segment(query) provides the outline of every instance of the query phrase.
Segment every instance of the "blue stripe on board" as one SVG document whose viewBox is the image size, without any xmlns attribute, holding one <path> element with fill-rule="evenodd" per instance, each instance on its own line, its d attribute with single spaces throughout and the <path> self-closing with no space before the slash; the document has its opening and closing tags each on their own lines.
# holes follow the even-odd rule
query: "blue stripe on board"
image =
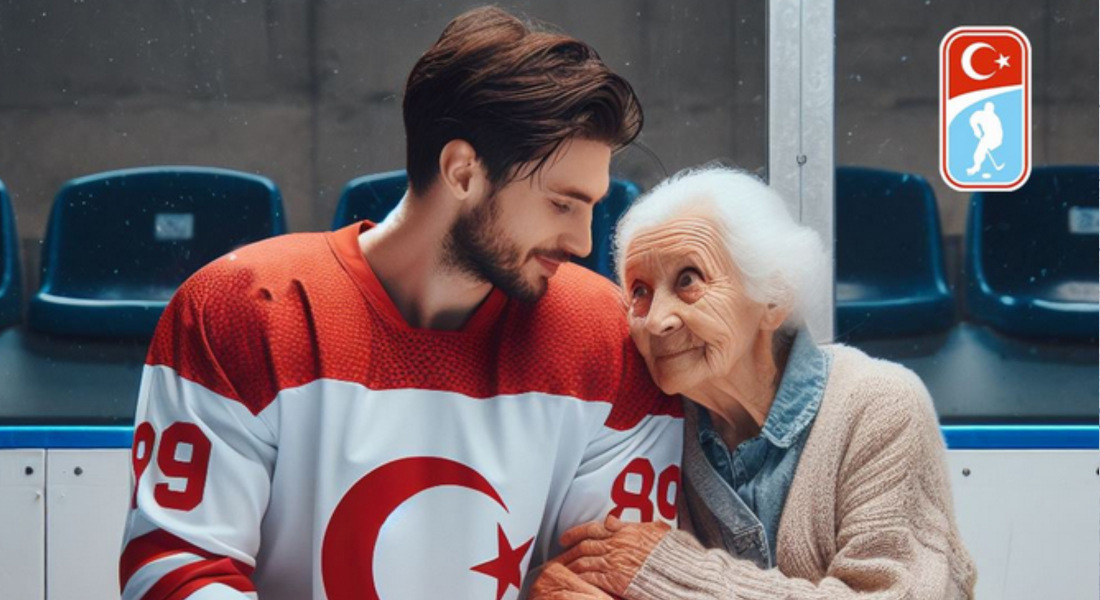
<svg viewBox="0 0 1100 600">
<path fill-rule="evenodd" d="M 129 448 L 132 444 L 133 426 L 0 426 L 0 448 L 6 449 L 23 448 L 78 448 L 91 449 L 114 448 Z"/>
<path fill-rule="evenodd" d="M 1100 446 L 1100 427 L 1083 425 L 946 425 L 941 428 L 947 447 L 952 450 L 1047 449 L 1086 449 L 1097 450 Z M 0 448 L 8 449 L 21 448 L 129 448 L 132 444 L 133 428 L 129 426 L 0 426 Z"/>
<path fill-rule="evenodd" d="M 948 449 L 955 450 L 970 449 L 974 450 L 1037 449 L 1084 449 L 1097 450 L 1100 445 L 1100 427 L 1088 425 L 949 425 L 941 427 Z"/>
</svg>

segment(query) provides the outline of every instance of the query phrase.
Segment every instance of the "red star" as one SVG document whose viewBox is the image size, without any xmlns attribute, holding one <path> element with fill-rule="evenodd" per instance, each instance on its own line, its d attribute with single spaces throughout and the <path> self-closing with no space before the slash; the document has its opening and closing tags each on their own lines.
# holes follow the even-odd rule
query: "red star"
<svg viewBox="0 0 1100 600">
<path fill-rule="evenodd" d="M 479 572 L 497 579 L 497 600 L 501 600 L 511 585 L 519 589 L 521 582 L 521 563 L 533 542 L 533 537 L 517 548 L 512 547 L 500 524 L 498 524 L 498 558 L 489 561 L 470 568 L 474 571 Z"/>
</svg>

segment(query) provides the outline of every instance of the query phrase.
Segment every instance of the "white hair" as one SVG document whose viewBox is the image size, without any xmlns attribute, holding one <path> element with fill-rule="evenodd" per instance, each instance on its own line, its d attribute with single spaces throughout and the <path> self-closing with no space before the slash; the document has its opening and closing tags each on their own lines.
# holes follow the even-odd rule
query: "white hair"
<svg viewBox="0 0 1100 600">
<path fill-rule="evenodd" d="M 682 171 L 666 180 L 638 199 L 620 219 L 615 236 L 615 260 L 617 276 L 623 285 L 623 257 L 632 240 L 641 231 L 661 227 L 678 217 L 702 211 L 714 218 L 725 239 L 728 252 L 741 277 L 748 296 L 756 302 L 781 305 L 791 309 L 788 325 L 809 317 L 810 302 L 819 306 L 827 256 L 818 234 L 810 228 L 793 221 L 781 196 L 766 184 L 750 174 L 730 168 L 707 166 Z"/>
</svg>

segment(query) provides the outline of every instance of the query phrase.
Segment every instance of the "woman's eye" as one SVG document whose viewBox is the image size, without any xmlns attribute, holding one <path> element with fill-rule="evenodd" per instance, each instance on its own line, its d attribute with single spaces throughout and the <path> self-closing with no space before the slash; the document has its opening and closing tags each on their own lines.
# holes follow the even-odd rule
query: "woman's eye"
<svg viewBox="0 0 1100 600">
<path fill-rule="evenodd" d="M 632 315 L 637 318 L 643 318 L 648 314 L 651 301 L 650 297 L 651 291 L 644 283 L 635 283 L 631 288 L 631 300 L 629 310 Z"/>
<path fill-rule="evenodd" d="M 702 276 L 697 270 L 688 268 L 682 271 L 679 275 L 677 281 L 678 288 L 688 288 L 702 281 Z"/>
</svg>

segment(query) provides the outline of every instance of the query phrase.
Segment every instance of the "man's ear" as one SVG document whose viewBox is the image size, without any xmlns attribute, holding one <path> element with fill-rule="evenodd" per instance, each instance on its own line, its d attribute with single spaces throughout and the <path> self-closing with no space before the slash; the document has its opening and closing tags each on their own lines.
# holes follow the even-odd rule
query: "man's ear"
<svg viewBox="0 0 1100 600">
<path fill-rule="evenodd" d="M 483 197 L 485 191 L 488 187 L 488 179 L 483 166 L 473 146 L 467 141 L 460 139 L 455 139 L 448 142 L 443 148 L 439 156 L 440 182 L 450 195 L 464 203 L 474 201 Z"/>
</svg>

